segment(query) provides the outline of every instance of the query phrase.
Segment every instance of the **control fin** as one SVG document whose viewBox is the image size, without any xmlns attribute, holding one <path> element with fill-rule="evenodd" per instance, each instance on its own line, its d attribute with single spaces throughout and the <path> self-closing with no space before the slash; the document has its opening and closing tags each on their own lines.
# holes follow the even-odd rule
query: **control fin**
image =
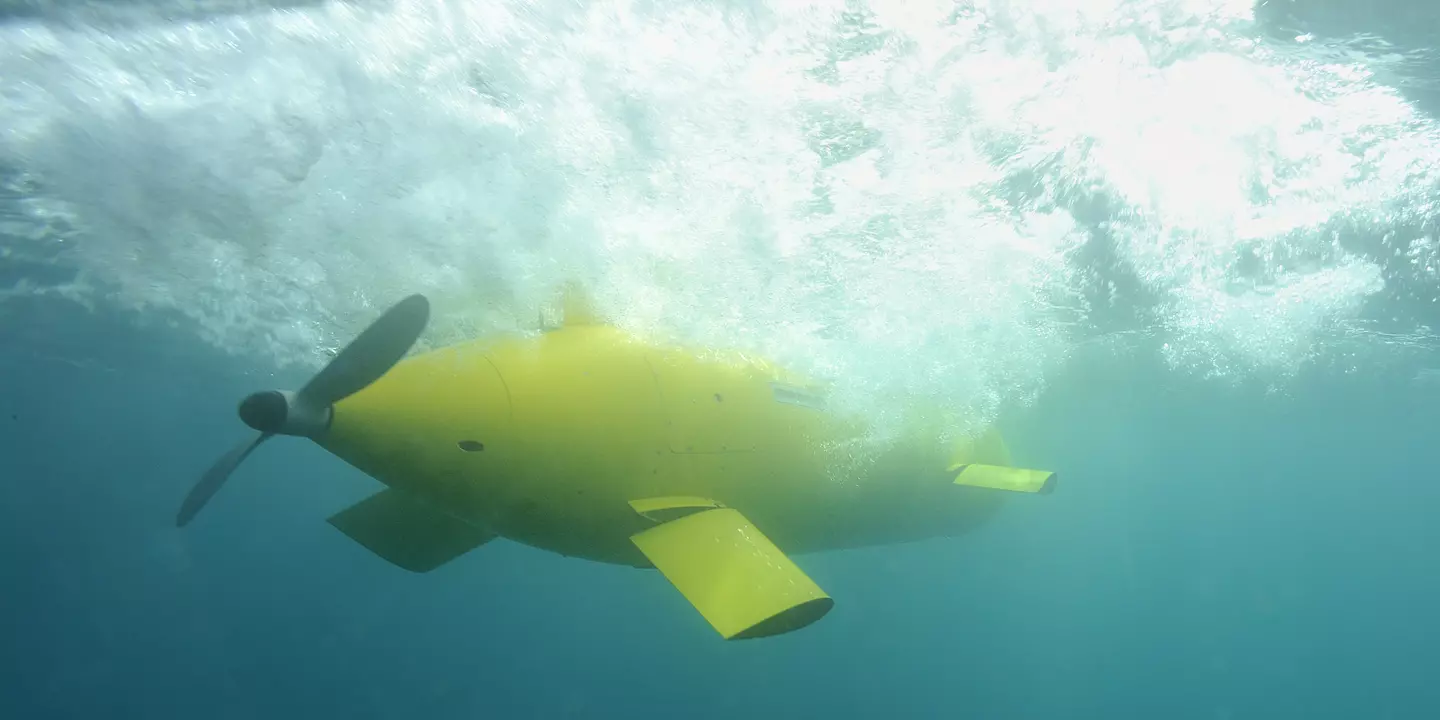
<svg viewBox="0 0 1440 720">
<path fill-rule="evenodd" d="M 1055 472 L 1012 467 L 978 464 L 953 465 L 948 469 L 956 474 L 954 484 L 959 485 L 1046 495 L 1052 493 L 1058 480 Z"/>
<path fill-rule="evenodd" d="M 394 489 L 386 489 L 328 518 L 329 523 L 376 555 L 397 566 L 416 573 L 428 572 L 494 539 L 495 534 L 439 512 L 410 495 Z"/>
<path fill-rule="evenodd" d="M 738 511 L 706 498 L 676 497 L 631 501 L 632 508 L 643 517 L 662 522 L 631 537 L 633 543 L 700 613 L 722 637 L 728 640 L 764 637 L 798 630 L 820 619 L 833 607 L 834 601 Z"/>
</svg>

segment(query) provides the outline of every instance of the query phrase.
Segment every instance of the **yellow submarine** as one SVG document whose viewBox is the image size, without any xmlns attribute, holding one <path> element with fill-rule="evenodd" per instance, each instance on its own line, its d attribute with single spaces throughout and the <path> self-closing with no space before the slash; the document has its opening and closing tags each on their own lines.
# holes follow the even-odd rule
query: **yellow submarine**
<svg viewBox="0 0 1440 720">
<path fill-rule="evenodd" d="M 330 524 L 382 559 L 409 571 L 426 573 L 500 536 L 568 556 L 658 570 L 724 639 L 758 638 L 798 630 L 824 617 L 834 601 L 788 557 L 793 554 L 960 535 L 990 518 L 1010 492 L 1049 494 L 1056 484 L 1055 473 L 1012 466 L 1003 440 L 993 427 L 978 438 L 944 446 L 920 430 L 870 456 L 849 451 L 866 436 L 865 421 L 826 410 L 824 390 L 761 359 L 648 344 L 602 321 L 577 289 L 565 293 L 563 323 L 540 333 L 470 341 L 405 358 L 429 320 L 429 303 L 421 294 L 407 297 L 389 309 L 299 390 L 254 392 L 239 404 L 240 419 L 257 432 L 216 461 L 186 497 L 176 521 L 186 526 L 249 453 L 273 435 L 304 436 L 388 487 L 329 518 Z"/>
</svg>

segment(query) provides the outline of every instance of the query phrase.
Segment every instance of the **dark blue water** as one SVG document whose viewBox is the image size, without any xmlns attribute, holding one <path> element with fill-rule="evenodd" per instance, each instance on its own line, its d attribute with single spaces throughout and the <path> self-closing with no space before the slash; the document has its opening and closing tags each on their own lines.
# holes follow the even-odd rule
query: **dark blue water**
<svg viewBox="0 0 1440 720">
<path fill-rule="evenodd" d="M 239 435 L 233 400 L 248 390 L 298 379 L 266 377 L 260 360 L 213 355 L 162 329 L 136 330 L 118 318 L 31 304 L 0 326 L 0 623 L 0 718 L 467 718 L 754 717 L 1197 718 L 1424 718 L 1440 713 L 1436 567 L 1437 409 L 1408 383 L 1315 376 L 1287 396 L 1176 380 L 1142 361 L 1081 363 L 1035 406 L 1007 418 L 1015 452 L 1027 464 L 1056 468 L 1064 475 L 1056 495 L 1013 501 L 996 523 L 971 538 L 800 557 L 801 564 L 838 602 L 830 616 L 801 632 L 763 641 L 724 643 L 657 573 L 561 558 L 502 540 L 428 575 L 412 575 L 377 560 L 325 524 L 325 516 L 375 490 L 377 484 L 302 441 L 274 442 L 250 461 L 194 525 L 173 528 L 174 509 L 196 475 Z M 21 332 L 26 317 L 50 322 L 44 343 Z"/>
</svg>

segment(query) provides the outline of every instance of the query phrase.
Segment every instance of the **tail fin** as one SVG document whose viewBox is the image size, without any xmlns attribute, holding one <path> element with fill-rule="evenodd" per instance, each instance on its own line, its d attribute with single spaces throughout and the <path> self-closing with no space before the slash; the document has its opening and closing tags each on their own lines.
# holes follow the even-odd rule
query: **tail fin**
<svg viewBox="0 0 1440 720">
<path fill-rule="evenodd" d="M 1057 478 L 1054 472 L 1011 467 L 1012 460 L 1008 449 L 998 429 L 993 425 L 977 438 L 967 438 L 957 443 L 952 453 L 948 470 L 956 474 L 954 484 L 1018 492 L 1045 494 L 1053 492 Z"/>
<path fill-rule="evenodd" d="M 969 464 L 952 467 L 950 471 L 958 473 L 953 483 L 957 485 L 1045 495 L 1053 492 L 1057 479 L 1055 472 L 1038 470 L 981 464 Z"/>
</svg>

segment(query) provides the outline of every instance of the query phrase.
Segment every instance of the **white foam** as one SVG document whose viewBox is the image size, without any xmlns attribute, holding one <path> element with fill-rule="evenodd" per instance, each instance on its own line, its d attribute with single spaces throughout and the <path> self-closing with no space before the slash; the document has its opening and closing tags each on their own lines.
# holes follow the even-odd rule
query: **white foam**
<svg viewBox="0 0 1440 720">
<path fill-rule="evenodd" d="M 379 8 L 334 4 L 165 24 L 85 29 L 18 23 L 0 26 L 0 122 L 5 158 L 39 177 L 53 201 L 29 206 L 32 216 L 65 211 L 81 229 L 67 258 L 84 270 L 71 291 L 133 308 L 184 313 L 207 341 L 234 351 L 262 350 L 279 362 L 317 362 L 401 294 L 423 290 L 437 305 L 432 343 L 531 324 L 539 304 L 564 278 L 583 278 L 623 326 L 670 339 L 757 351 L 838 385 L 842 401 L 884 416 L 916 397 L 951 410 L 958 429 L 1032 395 L 1084 337 L 1083 285 L 1094 271 L 1075 259 L 1093 229 L 1069 214 L 1077 189 L 1108 198 L 1118 263 L 1164 301 L 1147 333 L 1177 367 L 1224 375 L 1292 368 L 1323 350 L 1383 285 L 1377 262 L 1340 249 L 1324 226 L 1337 216 L 1382 218 L 1433 177 L 1439 134 L 1394 92 L 1372 81 L 1363 57 L 1338 61 L 1256 42 L 1249 1 L 995 0 L 968 4 L 886 0 L 857 15 L 846 2 L 571 2 L 399 0 Z"/>
</svg>

